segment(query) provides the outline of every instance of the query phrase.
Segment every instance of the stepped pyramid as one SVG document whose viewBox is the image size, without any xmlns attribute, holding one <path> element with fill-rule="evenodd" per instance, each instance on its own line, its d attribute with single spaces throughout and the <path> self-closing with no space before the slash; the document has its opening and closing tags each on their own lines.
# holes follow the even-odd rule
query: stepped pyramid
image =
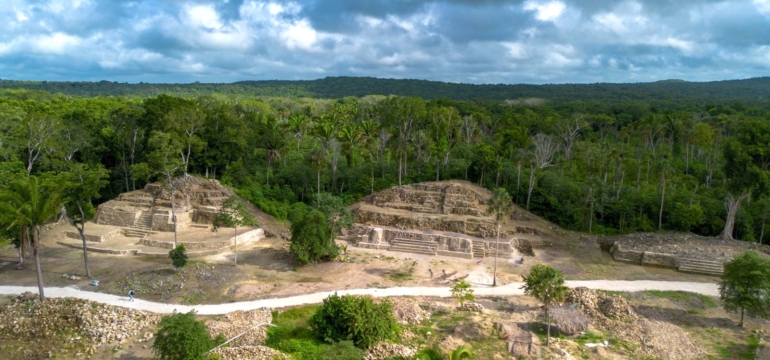
<svg viewBox="0 0 770 360">
<path fill-rule="evenodd" d="M 348 240 L 360 247 L 433 255 L 440 255 L 464 258 L 480 258 L 491 255 L 497 250 L 502 257 L 518 256 L 517 248 L 524 244 L 526 249 L 545 243 L 550 228 L 546 222 L 515 206 L 510 218 L 501 226 L 500 243 L 496 243 L 496 228 L 493 217 L 487 214 L 486 202 L 493 195 L 488 190 L 464 181 L 452 181 L 427 182 L 393 187 L 371 195 L 351 207 L 354 217 L 355 227 L 347 236 Z"/>
</svg>

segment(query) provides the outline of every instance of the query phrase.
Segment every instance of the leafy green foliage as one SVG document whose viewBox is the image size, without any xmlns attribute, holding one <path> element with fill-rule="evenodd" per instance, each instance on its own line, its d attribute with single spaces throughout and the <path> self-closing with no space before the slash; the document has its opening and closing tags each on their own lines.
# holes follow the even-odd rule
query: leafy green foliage
<svg viewBox="0 0 770 360">
<path fill-rule="evenodd" d="M 550 337 L 550 326 L 551 320 L 549 316 L 549 309 L 552 304 L 562 302 L 568 292 L 568 288 L 564 284 L 564 278 L 562 272 L 550 266 L 541 264 L 535 264 L 527 274 L 523 276 L 524 285 L 521 287 L 525 290 L 525 294 L 536 298 L 545 305 L 545 318 L 547 325 L 547 344 Z"/>
<path fill-rule="evenodd" d="M 455 283 L 450 287 L 450 291 L 453 296 L 459 303 L 461 307 L 465 301 L 474 301 L 475 299 L 474 291 L 469 283 L 467 283 L 464 279 Z"/>
<path fill-rule="evenodd" d="M 331 230 L 325 214 L 317 210 L 313 210 L 305 214 L 301 220 L 292 224 L 291 229 L 291 238 L 290 251 L 295 257 L 298 263 L 302 265 L 335 258 L 338 254 L 338 248 L 331 238 Z"/>
<path fill-rule="evenodd" d="M 169 258 L 171 258 L 173 267 L 180 268 L 186 266 L 188 261 L 188 256 L 184 244 L 179 244 L 176 248 L 172 249 L 169 253 Z"/>
<path fill-rule="evenodd" d="M 273 313 L 273 327 L 267 328 L 267 336 L 266 345 L 275 349 L 291 355 L 294 359 L 307 360 L 341 359 L 346 360 L 358 360 L 364 357 L 364 351 L 358 348 L 350 341 L 344 341 L 328 344 L 317 338 L 315 334 L 310 328 L 307 322 L 319 306 L 305 306 L 287 310 L 281 313 Z"/>
<path fill-rule="evenodd" d="M 725 264 L 722 279 L 719 285 L 720 299 L 725 310 L 729 312 L 741 312 L 740 326 L 744 325 L 744 312 L 750 316 L 765 319 L 770 318 L 770 270 L 770 260 L 764 258 L 754 251 L 748 251 Z"/>
<path fill-rule="evenodd" d="M 192 311 L 187 313 L 176 313 L 172 315 L 165 316 L 160 320 L 153 345 L 153 351 L 159 360 L 200 360 L 204 359 L 204 354 L 211 349 L 216 346 L 217 341 L 212 339 L 203 321 L 196 320 L 195 312 Z M 219 337 L 219 341 L 223 340 Z"/>
<path fill-rule="evenodd" d="M 310 327 L 318 337 L 327 342 L 346 341 L 352 341 L 358 348 L 366 348 L 380 341 L 389 340 L 395 340 L 400 331 L 396 320 L 393 314 L 392 304 L 386 299 L 376 305 L 370 296 L 353 296 L 349 295 L 339 296 L 335 293 L 324 300 L 323 304 L 309 320 Z"/>
</svg>

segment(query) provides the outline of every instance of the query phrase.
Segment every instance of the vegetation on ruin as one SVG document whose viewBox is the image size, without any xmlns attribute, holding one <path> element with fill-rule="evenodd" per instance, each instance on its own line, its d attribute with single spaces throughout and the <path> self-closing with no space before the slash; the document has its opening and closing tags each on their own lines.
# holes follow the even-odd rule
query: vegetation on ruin
<svg viewBox="0 0 770 360">
<path fill-rule="evenodd" d="M 564 284 L 564 278 L 562 272 L 550 266 L 542 264 L 537 264 L 531 268 L 529 272 L 522 277 L 524 283 L 523 287 L 525 294 L 534 297 L 544 304 L 544 318 L 547 328 L 546 344 L 549 344 L 550 340 L 551 318 L 549 313 L 551 305 L 563 302 L 568 292 L 568 288 Z"/>
<path fill-rule="evenodd" d="M 456 299 L 459 303 L 461 308 L 465 301 L 475 301 L 474 292 L 470 284 L 463 279 L 463 280 L 455 283 L 450 286 L 450 290 L 452 297 Z"/>
<path fill-rule="evenodd" d="M 392 306 L 387 299 L 375 303 L 371 296 L 356 296 L 348 295 L 338 296 L 336 293 L 324 299 L 323 303 L 308 321 L 310 327 L 317 337 L 328 343 L 344 341 L 352 341 L 357 347 L 365 349 L 372 345 L 381 341 L 396 340 L 401 330 L 393 314 Z"/>
<path fill-rule="evenodd" d="M 169 257 L 172 261 L 172 266 L 175 268 L 181 268 L 187 265 L 188 261 L 188 256 L 186 252 L 185 246 L 184 244 L 180 244 L 170 251 L 169 252 Z"/>
<path fill-rule="evenodd" d="M 158 329 L 154 337 L 153 350 L 156 356 L 160 360 L 203 360 L 205 353 L 226 340 L 220 335 L 216 339 L 212 338 L 208 331 L 204 322 L 196 319 L 195 312 L 192 311 L 187 313 L 178 313 L 162 317 L 158 325 Z"/>
</svg>

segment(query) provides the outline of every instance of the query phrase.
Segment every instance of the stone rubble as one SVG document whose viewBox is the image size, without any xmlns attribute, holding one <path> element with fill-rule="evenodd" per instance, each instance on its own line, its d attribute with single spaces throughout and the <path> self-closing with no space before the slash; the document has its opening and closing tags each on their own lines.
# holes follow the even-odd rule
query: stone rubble
<svg viewBox="0 0 770 360">
<path fill-rule="evenodd" d="M 290 360 L 291 358 L 287 355 L 279 351 L 263 346 L 240 346 L 236 347 L 229 347 L 217 348 L 210 353 L 219 355 L 222 360 Z"/>
<path fill-rule="evenodd" d="M 416 300 L 409 298 L 393 297 L 389 299 L 393 308 L 394 315 L 400 324 L 417 324 L 422 322 L 422 321 L 431 317 L 431 313 L 421 308 Z"/>
<path fill-rule="evenodd" d="M 266 338 L 266 325 L 255 327 L 261 324 L 270 324 L 272 321 L 272 309 L 261 308 L 249 311 L 237 311 L 226 314 L 219 320 L 212 321 L 207 324 L 211 336 L 215 337 L 219 334 L 224 335 L 226 339 L 230 339 L 244 332 L 247 332 L 237 339 L 229 343 L 228 346 L 233 347 L 263 344 Z"/>
<path fill-rule="evenodd" d="M 412 358 L 416 353 L 416 349 L 407 346 L 383 342 L 371 346 L 364 357 L 364 360 L 384 360 L 393 357 L 402 357 L 408 359 Z"/>
<path fill-rule="evenodd" d="M 90 301 L 72 298 L 51 298 L 41 303 L 37 294 L 28 292 L 14 298 L 10 303 L 0 307 L 0 339 L 19 340 L 39 338 L 52 338 L 59 335 L 65 329 L 71 330 L 70 342 L 90 342 L 87 352 L 92 355 L 98 345 L 117 342 L 122 343 L 132 337 L 140 337 L 140 342 L 153 338 L 152 332 L 142 332 L 147 327 L 158 323 L 160 317 L 139 311 L 106 305 Z"/>
<path fill-rule="evenodd" d="M 464 302 L 462 306 L 461 305 L 461 310 L 466 311 L 479 313 L 483 314 L 485 310 L 483 306 L 483 305 L 480 304 L 475 302 Z"/>
<path fill-rule="evenodd" d="M 577 304 L 580 310 L 585 314 L 595 320 L 598 319 L 606 318 L 630 321 L 638 319 L 637 315 L 627 300 L 617 295 L 612 295 L 583 287 L 577 287 L 570 290 L 569 294 L 565 297 L 565 303 L 570 304 Z"/>
</svg>

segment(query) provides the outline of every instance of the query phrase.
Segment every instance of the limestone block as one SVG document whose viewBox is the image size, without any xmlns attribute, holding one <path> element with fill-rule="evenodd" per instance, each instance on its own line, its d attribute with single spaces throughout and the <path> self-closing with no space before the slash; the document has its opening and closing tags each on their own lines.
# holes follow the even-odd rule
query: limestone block
<svg viewBox="0 0 770 360">
<path fill-rule="evenodd" d="M 376 244 L 381 243 L 383 240 L 383 229 L 381 228 L 373 228 L 370 233 L 369 242 Z"/>
<path fill-rule="evenodd" d="M 139 212 L 132 208 L 126 209 L 117 207 L 105 206 L 100 206 L 97 214 L 96 221 L 97 224 L 106 225 L 121 226 L 125 227 L 133 225 Z M 106 203 L 102 205 L 108 204 Z"/>
</svg>

